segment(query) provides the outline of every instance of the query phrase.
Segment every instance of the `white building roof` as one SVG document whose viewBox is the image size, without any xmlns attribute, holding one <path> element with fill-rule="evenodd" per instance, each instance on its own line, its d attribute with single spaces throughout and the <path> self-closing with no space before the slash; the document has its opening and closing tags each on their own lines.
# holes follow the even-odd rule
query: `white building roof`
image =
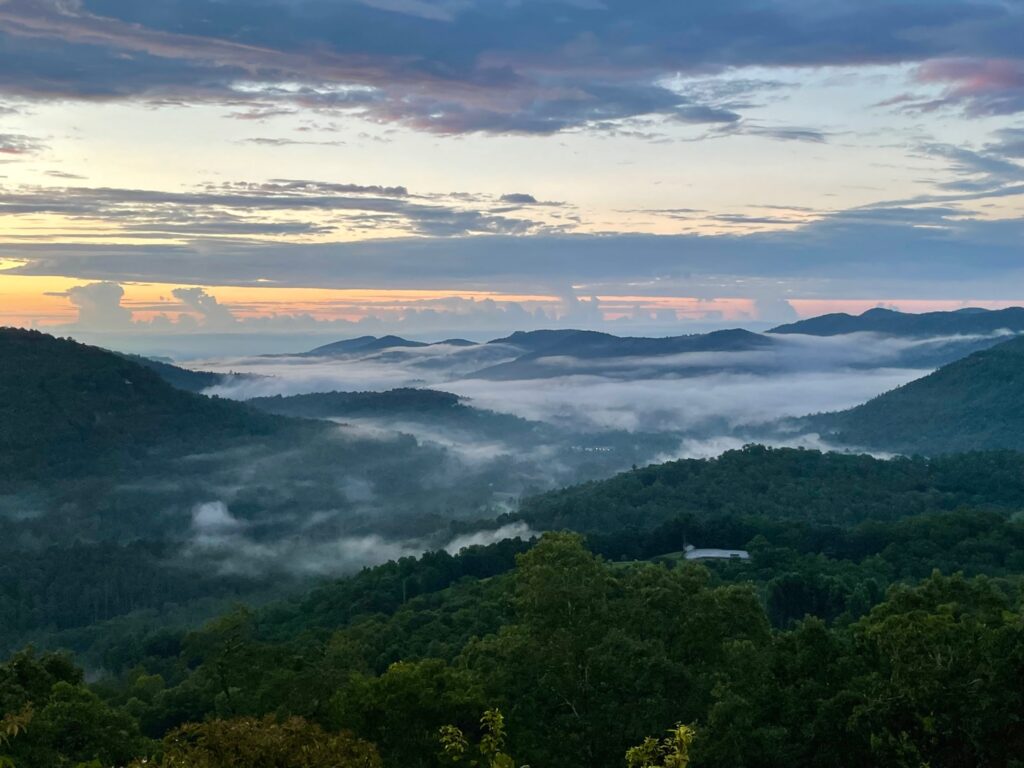
<svg viewBox="0 0 1024 768">
<path fill-rule="evenodd" d="M 749 552 L 742 550 L 738 550 L 716 549 L 712 548 L 702 549 L 693 548 L 686 551 L 684 556 L 686 560 L 717 559 L 729 559 L 750 560 Z"/>
</svg>

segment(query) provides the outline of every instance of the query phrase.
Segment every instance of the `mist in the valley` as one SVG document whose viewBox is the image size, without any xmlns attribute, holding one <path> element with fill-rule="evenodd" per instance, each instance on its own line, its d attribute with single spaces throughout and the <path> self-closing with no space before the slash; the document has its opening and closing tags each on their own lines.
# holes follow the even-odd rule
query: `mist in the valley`
<svg viewBox="0 0 1024 768">
<path fill-rule="evenodd" d="M 926 373 L 928 368 L 893 365 L 915 355 L 923 343 L 861 335 L 834 338 L 788 337 L 777 339 L 769 350 L 600 359 L 601 373 L 580 373 L 581 360 L 564 356 L 542 360 L 562 374 L 524 380 L 486 378 L 478 372 L 524 354 L 509 344 L 404 348 L 336 357 L 301 355 L 202 360 L 194 368 L 257 375 L 231 378 L 207 393 L 235 399 L 336 391 L 383 391 L 401 387 L 432 388 L 460 395 L 464 408 L 325 414 L 326 428 L 300 434 L 277 435 L 145 464 L 133 477 L 55 489 L 51 495 L 2 500 L 0 515 L 18 521 L 18 545 L 39 547 L 61 535 L 51 521 L 72 516 L 96 520 L 91 534 L 98 540 L 125 541 L 142 530 L 151 538 L 174 542 L 180 559 L 189 567 L 231 575 L 260 576 L 276 573 L 306 577 L 340 573 L 429 550 L 460 548 L 506 536 L 533 536 L 524 526 L 474 526 L 516 509 L 522 497 L 610 475 L 636 466 L 689 457 L 709 458 L 752 441 L 830 450 L 818 435 L 776 429 L 780 419 L 853 406 Z"/>
<path fill-rule="evenodd" d="M 270 539 L 254 537 L 245 522 L 235 517 L 223 501 L 198 503 L 192 510 L 191 535 L 183 551 L 185 559 L 208 566 L 212 565 L 225 575 L 259 576 L 278 571 L 302 577 L 314 577 L 336 575 L 406 557 L 415 557 L 429 550 L 443 550 L 455 554 L 467 547 L 486 545 L 509 538 L 529 539 L 537 535 L 525 523 L 512 523 L 495 528 L 454 535 L 443 533 L 417 538 L 388 537 L 378 534 L 343 536 L 325 539 L 305 537 L 297 533 L 288 537 Z"/>
<path fill-rule="evenodd" d="M 553 424 L 572 431 L 614 430 L 680 432 L 685 455 L 709 455 L 706 449 L 694 445 L 694 439 L 719 440 L 742 427 L 756 427 L 784 418 L 851 407 L 926 374 L 931 368 L 900 363 L 919 359 L 922 351 L 965 342 L 964 336 L 944 339 L 900 339 L 864 333 L 836 337 L 778 336 L 770 348 L 735 352 L 704 352 L 646 357 L 605 358 L 600 361 L 601 375 L 579 372 L 580 367 L 594 368 L 593 361 L 563 356 L 542 359 L 543 364 L 561 373 L 529 380 L 495 380 L 473 374 L 487 367 L 479 363 L 514 359 L 515 350 L 503 344 L 482 354 L 478 347 L 458 348 L 439 346 L 339 357 L 256 357 L 201 361 L 200 368 L 258 374 L 210 389 L 210 393 L 242 400 L 254 397 L 334 391 L 380 391 L 400 387 L 431 387 L 463 396 L 471 406 Z M 431 437 L 419 427 L 409 430 L 425 440 Z"/>
<path fill-rule="evenodd" d="M 203 360 L 196 368 L 256 374 L 228 380 L 209 393 L 234 399 L 338 391 L 383 391 L 401 387 L 432 388 L 458 394 L 470 408 L 503 416 L 461 420 L 443 412 L 404 412 L 324 416 L 335 424 L 330 440 L 348 448 L 341 462 L 322 446 L 300 446 L 224 461 L 210 477 L 206 499 L 176 513 L 189 515 L 184 551 L 188 561 L 228 573 L 255 574 L 277 570 L 305 576 L 338 573 L 431 549 L 456 549 L 502 537 L 533 535 L 521 525 L 458 535 L 450 532 L 450 521 L 491 520 L 514 509 L 524 495 L 613 474 L 631 466 L 683 458 L 709 458 L 753 441 L 826 450 L 834 448 L 815 434 L 779 431 L 775 425 L 785 418 L 851 407 L 927 373 L 927 369 L 892 364 L 964 339 L 902 340 L 861 334 L 828 338 L 797 336 L 780 338 L 767 350 L 602 359 L 603 375 L 578 373 L 582 361 L 564 356 L 542 360 L 562 373 L 529 380 L 494 380 L 475 374 L 491 365 L 514 360 L 523 350 L 504 344 L 474 346 L 440 345 L 328 357 L 301 355 Z"/>
</svg>

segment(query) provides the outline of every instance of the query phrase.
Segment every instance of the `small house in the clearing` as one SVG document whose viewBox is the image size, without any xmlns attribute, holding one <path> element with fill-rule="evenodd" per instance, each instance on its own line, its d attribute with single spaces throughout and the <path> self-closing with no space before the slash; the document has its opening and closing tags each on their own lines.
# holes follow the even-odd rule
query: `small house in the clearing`
<svg viewBox="0 0 1024 768">
<path fill-rule="evenodd" d="M 685 549 L 684 556 L 686 560 L 705 560 L 709 559 L 726 560 L 749 560 L 750 556 L 749 552 L 742 550 L 735 550 L 708 548 L 696 548 L 689 544 Z"/>
</svg>

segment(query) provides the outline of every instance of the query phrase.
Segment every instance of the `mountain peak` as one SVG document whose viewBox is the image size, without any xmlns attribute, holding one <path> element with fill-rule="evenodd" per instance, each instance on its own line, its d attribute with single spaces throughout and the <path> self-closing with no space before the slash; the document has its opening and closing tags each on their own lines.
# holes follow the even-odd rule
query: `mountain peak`
<svg viewBox="0 0 1024 768">
<path fill-rule="evenodd" d="M 412 341 L 395 335 L 389 335 L 378 337 L 368 335 L 334 342 L 314 348 L 304 354 L 308 356 L 326 356 L 343 355 L 379 351 L 394 348 L 414 348 L 428 346 L 425 342 Z"/>
</svg>

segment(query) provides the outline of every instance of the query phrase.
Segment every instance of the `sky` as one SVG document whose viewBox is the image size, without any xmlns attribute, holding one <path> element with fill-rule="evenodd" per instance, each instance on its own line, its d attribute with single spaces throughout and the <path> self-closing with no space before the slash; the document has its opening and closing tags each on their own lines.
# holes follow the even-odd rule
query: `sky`
<svg viewBox="0 0 1024 768">
<path fill-rule="evenodd" d="M 763 326 L 829 311 L 859 311 L 879 305 L 915 310 L 1024 304 L 1024 1 L 1015 0 L 437 0 L 0 0 L 0 324 L 141 339 L 199 334 L 326 335 L 396 332 L 418 338 L 495 336 L 516 328 L 574 326 L 659 335 L 722 325 Z"/>
</svg>

